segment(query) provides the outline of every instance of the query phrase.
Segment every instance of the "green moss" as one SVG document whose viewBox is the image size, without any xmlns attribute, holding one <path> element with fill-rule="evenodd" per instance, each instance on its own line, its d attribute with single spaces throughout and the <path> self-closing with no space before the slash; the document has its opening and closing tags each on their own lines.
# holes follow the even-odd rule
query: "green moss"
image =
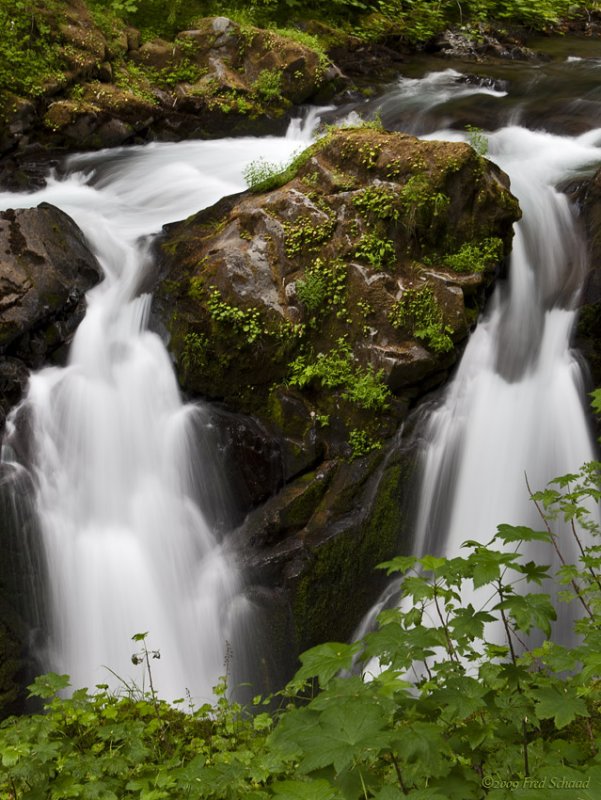
<svg viewBox="0 0 601 800">
<path fill-rule="evenodd" d="M 453 349 L 453 343 L 450 336 L 453 332 L 449 326 L 445 325 L 442 311 L 431 287 L 425 286 L 417 288 L 405 290 L 400 300 L 393 305 L 389 313 L 389 319 L 393 327 L 406 330 L 409 334 L 423 341 L 429 349 L 436 353 L 443 353 Z"/>
<path fill-rule="evenodd" d="M 374 494 L 370 496 L 370 477 L 381 463 L 381 455 L 375 454 L 370 462 L 360 467 L 352 465 L 344 466 L 333 480 L 329 491 L 321 502 L 331 508 L 330 494 L 343 495 L 342 485 L 351 491 L 345 506 L 346 513 L 357 504 L 368 509 L 353 524 L 311 549 L 311 559 L 299 579 L 294 592 L 293 612 L 298 642 L 302 649 L 333 638 L 340 640 L 350 638 L 356 626 L 373 601 L 382 584 L 382 579 L 375 570 L 376 565 L 397 552 L 405 521 L 405 513 L 397 500 L 402 494 L 405 475 L 401 464 L 392 465 L 384 471 L 377 482 Z"/>
</svg>

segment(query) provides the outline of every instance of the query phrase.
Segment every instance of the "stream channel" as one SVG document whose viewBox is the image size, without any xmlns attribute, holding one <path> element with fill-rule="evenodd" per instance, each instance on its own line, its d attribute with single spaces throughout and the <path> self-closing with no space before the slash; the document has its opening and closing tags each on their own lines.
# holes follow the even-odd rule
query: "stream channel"
<svg viewBox="0 0 601 800">
<path fill-rule="evenodd" d="M 283 162 L 310 142 L 321 112 L 315 110 L 291 126 L 286 137 L 245 138 L 149 145 L 69 158 L 63 177 L 49 177 L 47 187 L 32 194 L 0 193 L 0 208 L 30 207 L 46 201 L 64 210 L 80 225 L 106 276 L 88 295 L 87 315 L 77 331 L 65 367 L 46 367 L 32 376 L 24 405 L 30 424 L 29 460 L 21 464 L 15 411 L 9 420 L 2 458 L 14 467 L 15 509 L 30 501 L 37 515 L 49 583 L 41 602 L 47 634 L 38 641 L 38 656 L 43 668 L 70 674 L 74 687 L 118 682 L 114 676 L 131 676 L 132 634 L 148 631 L 167 656 L 152 665 L 159 694 L 172 700 L 188 689 L 196 702 L 206 701 L 223 670 L 228 644 L 243 652 L 252 612 L 221 528 L 212 521 L 227 514 L 228 490 L 222 485 L 209 407 L 183 403 L 169 356 L 160 337 L 147 328 L 152 298 L 140 289 L 149 260 L 149 239 L 167 223 L 182 219 L 228 194 L 244 189 L 243 169 L 256 158 Z M 371 99 L 322 113 L 328 122 L 379 112 L 385 127 L 431 138 L 466 140 L 465 125 L 481 127 L 488 142 L 488 157 L 508 173 L 525 216 L 517 226 L 508 278 L 499 282 L 448 386 L 419 408 L 420 482 L 415 519 L 415 551 L 453 555 L 466 538 L 490 538 L 498 523 L 536 524 L 523 475 L 536 487 L 596 456 L 584 390 L 588 388 L 582 364 L 570 348 L 578 300 L 587 267 L 587 251 L 573 207 L 555 187 L 601 163 L 601 62 L 588 42 L 560 42 L 550 61 L 487 66 L 422 58 L 413 62 L 405 75 Z M 201 454 L 191 446 L 200 433 L 204 444 Z M 369 625 L 386 595 L 364 622 Z"/>
</svg>

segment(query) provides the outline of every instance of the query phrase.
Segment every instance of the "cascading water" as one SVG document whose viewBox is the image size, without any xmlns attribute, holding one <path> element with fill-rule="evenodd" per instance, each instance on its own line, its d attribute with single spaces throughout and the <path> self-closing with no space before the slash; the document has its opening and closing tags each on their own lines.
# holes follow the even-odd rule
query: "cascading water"
<svg viewBox="0 0 601 800">
<path fill-rule="evenodd" d="M 418 552 L 433 550 L 455 556 L 465 538 L 490 538 L 499 522 L 539 525 L 528 493 L 525 475 L 533 488 L 542 488 L 552 477 L 576 469 L 595 456 L 582 399 L 584 384 L 580 368 L 569 347 L 578 289 L 582 285 L 586 263 L 584 247 L 567 200 L 553 186 L 572 171 L 600 160 L 594 142 L 600 135 L 569 139 L 518 128 L 506 128 L 490 136 L 490 157 L 510 175 L 512 190 L 519 200 L 525 217 L 516 227 L 508 284 L 498 286 L 488 312 L 472 335 L 456 375 L 440 407 L 431 415 L 426 434 L 428 445 L 423 470 L 424 480 L 416 531 Z"/>
<path fill-rule="evenodd" d="M 255 158 L 287 160 L 298 147 L 307 144 L 315 118 L 309 118 L 305 126 L 292 125 L 286 138 L 242 139 L 156 145 L 70 159 L 70 174 L 63 180 L 50 179 L 46 188 L 32 195 L 0 194 L 0 207 L 27 207 L 48 201 L 68 213 L 81 226 L 105 273 L 104 281 L 88 293 L 88 311 L 75 336 L 66 368 L 46 368 L 32 376 L 24 407 L 31 421 L 31 471 L 47 566 L 49 589 L 49 641 L 42 659 L 47 667 L 70 674 L 73 686 L 115 683 L 106 667 L 127 680 L 131 674 L 132 634 L 150 631 L 149 647 L 161 647 L 163 658 L 153 664 L 154 685 L 164 698 L 176 698 L 187 688 L 195 699 L 209 700 L 212 686 L 223 672 L 226 642 L 236 637 L 237 616 L 244 615 L 244 603 L 237 599 L 238 579 L 225 548 L 207 522 L 202 506 L 202 484 L 217 484 L 207 438 L 203 447 L 195 430 L 206 428 L 206 411 L 182 404 L 170 360 L 160 338 L 147 329 L 151 297 L 141 292 L 148 263 L 148 237 L 169 222 L 182 219 L 228 194 L 244 189 L 243 168 Z M 5 459 L 11 459 L 12 448 L 5 446 Z M 205 447 L 199 459 L 192 451 Z"/>
<path fill-rule="evenodd" d="M 601 161 L 601 129 L 572 138 L 510 126 L 488 136 L 489 157 L 510 176 L 512 192 L 519 198 L 524 217 L 516 228 L 508 280 L 498 284 L 485 315 L 470 338 L 457 372 L 438 405 L 431 411 L 421 431 L 423 446 L 419 468 L 420 483 L 412 551 L 417 554 L 458 555 L 465 539 L 488 541 L 501 523 L 541 526 L 525 481 L 536 491 L 558 475 L 575 471 L 595 457 L 584 401 L 584 380 L 580 366 L 570 349 L 570 338 L 576 315 L 576 300 L 586 272 L 586 252 L 573 210 L 566 197 L 555 188 L 561 181 Z M 397 587 L 391 585 L 359 626 L 358 638 L 373 626 L 377 613 L 393 599 Z M 440 131 L 426 138 L 461 140 L 466 137 L 451 131 Z M 421 106 L 432 111 L 432 97 L 426 91 Z M 569 558 L 571 543 L 567 536 L 563 551 Z M 410 85 L 409 103 L 416 97 L 415 85 Z M 549 552 L 539 553 L 540 561 L 547 562 Z M 427 75 L 427 89 L 436 83 Z M 529 553 L 537 559 L 534 547 Z"/>
</svg>

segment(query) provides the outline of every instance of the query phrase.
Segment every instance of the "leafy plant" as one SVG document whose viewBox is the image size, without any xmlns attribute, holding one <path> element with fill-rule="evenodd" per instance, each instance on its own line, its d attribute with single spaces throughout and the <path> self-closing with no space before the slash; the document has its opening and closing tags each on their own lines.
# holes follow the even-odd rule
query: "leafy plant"
<svg viewBox="0 0 601 800">
<path fill-rule="evenodd" d="M 452 349 L 453 343 L 449 335 L 453 333 L 451 328 L 445 324 L 442 311 L 431 287 L 425 286 L 405 290 L 402 296 L 392 307 L 388 316 L 393 327 L 406 330 L 416 338 L 424 341 L 427 347 L 436 353 L 443 353 Z"/>
<path fill-rule="evenodd" d="M 296 282 L 296 292 L 299 299 L 312 315 L 314 320 L 327 313 L 334 311 L 338 319 L 346 319 L 348 315 L 346 304 L 347 265 L 342 261 L 337 259 L 329 262 L 317 258 L 307 270 L 304 277 Z"/>
<path fill-rule="evenodd" d="M 427 800 L 494 800 L 547 796 L 595 800 L 601 788 L 601 554 L 597 513 L 601 492 L 601 463 L 591 463 L 579 473 L 563 476 L 531 496 L 541 518 L 539 529 L 503 524 L 489 542 L 466 541 L 463 554 L 454 558 L 399 556 L 380 566 L 396 581 L 400 604 L 379 614 L 379 627 L 355 643 L 324 643 L 302 653 L 299 671 L 281 694 L 279 708 L 269 712 L 267 699 L 255 698 L 248 713 L 228 699 L 225 679 L 215 687 L 215 702 L 183 713 L 180 699 L 171 706 L 159 700 L 153 691 L 117 696 L 101 684 L 93 695 L 80 688 L 69 698 L 57 696 L 68 684 L 67 675 L 41 675 L 30 687 L 30 695 L 45 700 L 45 713 L 10 718 L 0 725 L 0 795 L 10 800 L 34 798 L 124 800 L 161 800 L 174 797 L 199 800 L 390 800 L 402 797 Z M 578 638 L 573 646 L 552 639 L 560 604 L 570 605 Z M 559 570 L 532 561 L 528 547 L 545 547 L 560 565 Z M 553 576 L 565 590 L 552 597 L 541 588 Z M 146 648 L 146 634 L 135 636 L 143 645 L 138 657 L 148 667 L 153 653 Z M 358 449 L 369 448 L 369 440 L 356 430 L 351 435 Z M 356 667 L 359 663 L 372 675 L 367 680 Z M 578 555 L 574 564 L 566 556 L 570 549 Z"/>
<path fill-rule="evenodd" d="M 444 255 L 443 263 L 458 273 L 475 272 L 482 272 L 493 267 L 499 263 L 503 254 L 503 241 L 497 237 L 489 237 L 479 242 L 465 242 L 456 253 Z"/>
<path fill-rule="evenodd" d="M 363 368 L 355 362 L 351 348 L 345 338 L 339 338 L 336 347 L 326 353 L 320 352 L 316 356 L 300 355 L 290 364 L 291 376 L 289 380 L 290 385 L 303 389 L 314 383 L 324 389 L 342 389 L 342 397 L 366 410 L 382 410 L 387 407 L 390 397 L 390 393 L 383 380 L 383 373 L 370 366 Z"/>
<path fill-rule="evenodd" d="M 466 130 L 468 133 L 468 142 L 478 155 L 483 156 L 487 155 L 489 146 L 488 139 L 481 129 L 472 125 L 466 125 Z"/>
<path fill-rule="evenodd" d="M 359 241 L 355 250 L 356 257 L 365 261 L 371 265 L 374 269 L 383 270 L 394 261 L 396 255 L 393 241 L 382 237 L 376 233 L 371 231 L 364 234 Z"/>
</svg>

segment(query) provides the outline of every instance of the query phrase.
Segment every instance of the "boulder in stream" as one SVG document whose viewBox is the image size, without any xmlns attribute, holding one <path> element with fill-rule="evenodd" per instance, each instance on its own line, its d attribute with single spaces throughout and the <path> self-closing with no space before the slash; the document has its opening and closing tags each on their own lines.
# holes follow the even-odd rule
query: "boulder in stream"
<svg viewBox="0 0 601 800">
<path fill-rule="evenodd" d="M 235 536 L 246 572 L 260 597 L 280 592 L 280 607 L 292 611 L 295 644 L 301 649 L 328 638 L 349 636 L 381 584 L 372 568 L 409 540 L 405 519 L 413 459 L 412 453 L 399 454 L 392 438 L 414 401 L 445 380 L 508 253 L 519 209 L 504 174 L 465 143 L 422 142 L 408 135 L 365 127 L 330 131 L 279 173 L 264 162 L 250 166 L 251 191 L 228 197 L 184 221 L 167 226 L 158 246 L 161 278 L 154 308 L 167 332 L 181 386 L 188 395 L 222 401 L 230 410 L 255 415 L 281 452 L 281 489 L 249 513 Z"/>
</svg>

